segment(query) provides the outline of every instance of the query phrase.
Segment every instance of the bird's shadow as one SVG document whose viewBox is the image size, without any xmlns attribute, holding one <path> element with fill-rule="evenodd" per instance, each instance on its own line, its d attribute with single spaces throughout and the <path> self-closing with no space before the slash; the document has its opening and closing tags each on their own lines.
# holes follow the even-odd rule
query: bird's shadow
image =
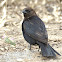
<svg viewBox="0 0 62 62">
<path fill-rule="evenodd" d="M 48 60 L 53 59 L 54 60 L 58 59 L 58 57 L 42 57 L 42 60 Z"/>
</svg>

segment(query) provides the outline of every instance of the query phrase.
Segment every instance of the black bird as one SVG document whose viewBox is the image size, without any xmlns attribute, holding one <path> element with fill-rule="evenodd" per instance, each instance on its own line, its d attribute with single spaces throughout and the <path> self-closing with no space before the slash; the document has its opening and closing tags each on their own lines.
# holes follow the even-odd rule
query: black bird
<svg viewBox="0 0 62 62">
<path fill-rule="evenodd" d="M 39 45 L 39 46 L 41 49 L 42 56 L 47 57 L 55 57 L 57 53 L 59 56 L 60 54 L 53 49 L 48 43 L 48 36 L 45 26 L 44 22 L 38 17 L 33 9 L 29 7 L 30 8 L 24 8 L 22 12 L 23 12 L 24 18 L 22 25 L 22 29 L 23 35 L 25 39 L 30 45 L 30 49 L 31 49 L 31 45 L 35 45 L 35 44 Z"/>
</svg>

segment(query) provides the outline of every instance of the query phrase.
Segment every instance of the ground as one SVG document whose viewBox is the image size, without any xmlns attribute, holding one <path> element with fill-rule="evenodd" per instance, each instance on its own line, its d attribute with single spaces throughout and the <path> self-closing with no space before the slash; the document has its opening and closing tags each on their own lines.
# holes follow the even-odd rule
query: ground
<svg viewBox="0 0 62 62">
<path fill-rule="evenodd" d="M 44 61 L 48 62 L 52 61 L 51 62 L 53 61 L 54 62 L 62 62 L 62 56 L 57 56 L 57 58 L 48 58 L 50 59 L 42 57 L 42 55 L 41 55 L 39 50 L 38 52 L 38 46 L 32 46 L 32 50 L 30 51 L 28 47 L 28 43 L 24 40 L 22 33 L 21 25 L 19 22 L 18 26 L 16 23 L 16 26 L 10 26 L 10 29 L 9 26 L 2 27 L 0 31 L 1 35 L 0 36 L 1 40 L 0 38 L 0 62 L 35 62 L 33 61 L 38 62 L 46 62 Z M 58 52 L 62 55 L 62 30 L 60 29 L 61 27 L 61 23 L 46 23 L 45 22 L 48 33 L 49 39 L 49 44 Z M 2 38 L 3 34 L 4 32 L 6 36 L 13 39 L 13 40 L 16 44 L 16 46 L 14 46 L 5 42 L 5 39 Z"/>
<path fill-rule="evenodd" d="M 47 0 L 42 0 L 43 1 L 41 5 L 40 1 L 42 1 L 40 0 L 37 4 L 37 2 L 35 2 L 39 0 L 34 0 L 35 1 L 30 0 L 30 3 L 26 6 L 30 5 L 34 8 L 38 16 L 44 21 L 48 34 L 48 42 L 55 50 L 61 54 L 61 56 L 56 55 L 58 56 L 55 58 L 48 58 L 42 57 L 42 54 L 40 54 L 40 51 L 37 45 L 33 46 L 32 45 L 32 50 L 29 50 L 28 45 L 29 45 L 25 40 L 22 34 L 22 26 L 23 16 L 22 12 L 21 14 L 22 10 L 29 1 L 26 0 L 22 1 L 24 0 L 20 0 L 20 2 L 17 2 L 17 0 L 14 0 L 16 1 L 15 3 L 13 2 L 11 5 L 10 1 L 8 2 L 7 9 L 7 16 L 5 20 L 6 20 L 6 21 L 2 27 L 0 27 L 0 62 L 62 62 L 62 16 L 60 16 L 60 8 L 58 4 L 55 0 L 50 2 L 50 1 L 46 3 L 45 1 L 46 1 Z M 10 39 L 16 44 L 15 46 L 5 42 L 6 37 Z M 1 13 L 0 11 L 0 15 L 1 17 Z"/>
</svg>

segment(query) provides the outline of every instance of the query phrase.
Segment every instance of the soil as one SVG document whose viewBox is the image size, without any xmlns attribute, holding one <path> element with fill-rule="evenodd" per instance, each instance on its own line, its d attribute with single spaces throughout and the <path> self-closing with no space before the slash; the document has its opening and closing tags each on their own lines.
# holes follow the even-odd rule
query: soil
<svg viewBox="0 0 62 62">
<path fill-rule="evenodd" d="M 21 24 L 19 23 L 20 24 L 16 24 L 16 26 L 9 26 L 11 25 L 3 27 L 0 29 L 0 38 L 1 38 L 0 41 L 0 62 L 35 62 L 33 61 L 38 62 L 46 62 L 44 61 L 48 62 L 52 61 L 50 62 L 62 62 L 62 56 L 57 56 L 57 58 L 47 58 L 41 57 L 43 56 L 39 53 L 41 52 L 37 50 L 39 49 L 37 45 L 36 46 L 32 46 L 32 50 L 30 51 L 28 47 L 28 43 L 24 40 L 22 33 Z M 45 22 L 46 26 L 48 32 L 49 44 L 58 52 L 62 55 L 62 29 L 60 29 L 61 25 L 61 23 L 46 23 Z M 16 43 L 16 46 L 14 46 L 5 42 L 5 38 L 4 40 L 2 37 L 3 36 L 5 35 L 11 39 Z"/>
<path fill-rule="evenodd" d="M 39 17 L 44 21 L 48 34 L 48 42 L 55 50 L 61 54 L 61 56 L 56 55 L 58 56 L 55 58 L 48 58 L 42 57 L 42 54 L 40 54 L 40 50 L 37 45 L 33 46 L 32 45 L 32 50 L 29 50 L 28 45 L 29 45 L 25 40 L 22 34 L 22 30 L 21 23 L 22 25 L 23 16 L 21 12 L 20 13 L 21 8 L 20 10 L 21 7 L 23 10 L 24 6 L 22 3 L 25 3 L 23 2 L 20 3 L 22 4 L 18 3 L 17 1 L 15 4 L 10 4 L 10 3 L 9 1 L 7 9 L 7 13 L 6 22 L 3 24 L 5 25 L 0 28 L 0 62 L 62 62 L 62 20 L 58 17 L 60 16 L 57 16 L 56 12 L 52 11 L 55 9 L 51 8 L 53 9 L 50 11 L 51 6 L 49 9 L 49 6 L 46 4 L 46 8 L 45 7 L 44 3 L 43 2 L 43 7 L 40 2 L 39 2 L 37 6 L 36 7 L 36 3 L 34 3 L 34 6 Z M 15 46 L 7 43 L 5 41 L 6 36 L 7 37 L 13 41 L 16 45 Z M 54 3 L 50 3 L 52 7 L 57 6 L 56 5 L 59 7 L 56 2 L 52 2 Z M 47 12 L 44 10 L 47 9 L 49 11 L 51 12 Z M 19 5 L 17 7 L 16 3 Z M 33 2 L 32 1 L 32 4 L 30 3 L 32 6 Z M 48 9 L 47 7 L 48 6 Z"/>
</svg>

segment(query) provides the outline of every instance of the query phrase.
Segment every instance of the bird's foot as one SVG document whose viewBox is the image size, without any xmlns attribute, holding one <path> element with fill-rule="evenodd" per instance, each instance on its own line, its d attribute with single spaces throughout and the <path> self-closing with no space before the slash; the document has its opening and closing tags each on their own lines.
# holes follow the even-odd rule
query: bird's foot
<svg viewBox="0 0 62 62">
<path fill-rule="evenodd" d="M 29 50 L 31 50 L 31 45 L 28 45 Z"/>
</svg>

